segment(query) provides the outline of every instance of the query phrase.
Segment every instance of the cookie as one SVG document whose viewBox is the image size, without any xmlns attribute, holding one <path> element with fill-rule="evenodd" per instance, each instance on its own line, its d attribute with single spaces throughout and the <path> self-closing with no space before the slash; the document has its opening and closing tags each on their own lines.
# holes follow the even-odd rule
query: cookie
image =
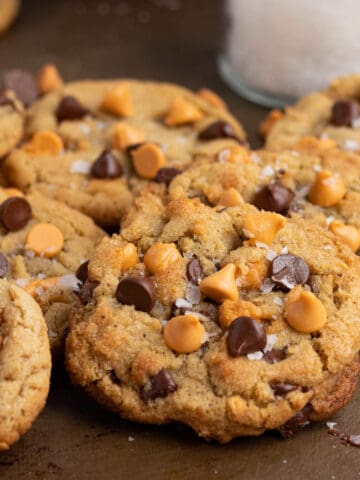
<svg viewBox="0 0 360 480">
<path fill-rule="evenodd" d="M 70 331 L 66 345 L 66 366 L 74 383 L 80 385 L 101 404 L 124 417 L 139 422 L 159 424 L 176 421 L 190 425 L 201 437 L 226 442 L 237 436 L 258 435 L 269 429 L 280 429 L 285 437 L 308 422 L 329 416 L 348 400 L 356 384 L 359 367 L 358 352 L 360 345 L 360 286 L 358 258 L 341 241 L 315 224 L 269 212 L 260 211 L 246 203 L 226 209 L 212 208 L 195 199 L 183 198 L 166 203 L 157 195 L 144 191 L 137 199 L 123 222 L 121 234 L 103 240 L 89 263 L 86 284 L 86 305 L 77 304 L 71 314 Z"/>
<path fill-rule="evenodd" d="M 80 265 L 88 260 L 94 249 L 105 234 L 101 229 L 95 226 L 91 219 L 65 205 L 34 192 L 25 196 L 13 189 L 0 189 L 0 277 L 19 285 L 32 295 L 40 305 L 44 314 L 50 339 L 51 349 L 55 357 L 59 358 L 63 351 L 65 334 L 68 324 L 68 315 L 72 304 L 76 301 L 81 282 L 75 275 Z"/>
<path fill-rule="evenodd" d="M 200 198 L 204 202 L 214 206 L 229 207 L 245 201 L 255 204 L 258 208 L 290 216 L 300 216 L 306 220 L 315 222 L 336 234 L 356 252 L 360 246 L 360 155 L 334 147 L 324 148 L 323 141 L 315 138 L 303 138 L 296 150 L 275 153 L 264 151 L 247 152 L 238 148 L 221 150 L 215 157 L 200 159 L 189 169 L 176 177 L 169 186 L 169 198 L 174 200 L 183 196 Z"/>
<path fill-rule="evenodd" d="M 21 139 L 24 131 L 24 114 L 22 106 L 11 91 L 7 91 L 0 95 L 0 159 L 10 152 L 18 143 Z"/>
<path fill-rule="evenodd" d="M 214 105 L 204 97 L 204 93 L 195 94 L 181 87 L 170 84 L 130 80 L 126 81 L 86 81 L 69 84 L 45 96 L 28 110 L 27 131 L 30 146 L 13 152 L 6 162 L 6 170 L 10 183 L 22 189 L 35 187 L 44 194 L 63 202 L 89 215 L 100 225 L 111 228 L 116 226 L 131 203 L 133 194 L 150 181 L 167 184 L 175 175 L 188 166 L 198 153 L 212 151 L 227 145 L 235 145 L 246 140 L 241 125 L 224 109 Z M 54 135 L 49 141 L 49 132 Z"/>
<path fill-rule="evenodd" d="M 0 35 L 2 34 L 9 28 L 16 18 L 21 4 L 21 0 L 0 0 Z"/>
<path fill-rule="evenodd" d="M 49 344 L 45 322 L 41 311 L 37 303 L 23 289 L 0 279 L 0 309 L 1 313 L 0 326 L 0 450 L 6 450 L 28 430 L 44 406 L 49 391 L 51 363 Z"/>
<path fill-rule="evenodd" d="M 276 115 L 276 120 L 273 114 L 263 128 L 263 132 L 267 134 L 265 148 L 275 151 L 280 151 L 291 148 L 304 137 L 311 136 L 331 140 L 333 145 L 346 150 L 360 152 L 360 73 L 335 79 L 325 91 L 312 93 L 302 98 L 293 106 L 287 107 L 283 116 Z M 270 121 L 272 117 L 276 122 Z M 270 128 L 265 128 L 266 124 Z"/>
</svg>

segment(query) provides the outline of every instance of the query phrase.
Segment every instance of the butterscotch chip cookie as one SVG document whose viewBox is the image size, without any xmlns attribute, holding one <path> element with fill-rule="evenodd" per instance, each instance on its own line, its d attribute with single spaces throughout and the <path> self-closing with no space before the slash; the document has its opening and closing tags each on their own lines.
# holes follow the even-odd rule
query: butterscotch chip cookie
<svg viewBox="0 0 360 480">
<path fill-rule="evenodd" d="M 333 147 L 325 149 L 319 147 L 318 141 L 314 138 L 302 140 L 294 150 L 275 153 L 264 151 L 249 152 L 246 156 L 234 154 L 234 149 L 223 149 L 214 157 L 199 158 L 191 168 L 174 178 L 169 187 L 169 198 L 196 197 L 213 206 L 230 207 L 244 201 L 252 203 L 261 209 L 278 213 L 288 216 L 298 216 L 317 223 L 333 232 L 356 252 L 360 246 L 360 158 L 358 154 Z"/>
<path fill-rule="evenodd" d="M 300 99 L 294 106 L 290 106 L 285 109 L 285 114 L 265 130 L 266 139 L 266 148 L 275 151 L 280 151 L 291 148 L 304 137 L 314 136 L 330 142 L 345 150 L 360 152 L 360 73 L 348 76 L 338 78 L 331 82 L 327 90 L 309 94 Z"/>
<path fill-rule="evenodd" d="M 105 234 L 101 229 L 95 226 L 92 220 L 80 213 L 54 200 L 47 198 L 36 192 L 24 196 L 14 189 L 0 189 L 0 277 L 20 286 L 36 299 L 40 305 L 46 319 L 52 352 L 58 358 L 63 352 L 65 334 L 68 324 L 68 316 L 71 306 L 77 299 L 77 295 L 82 281 L 75 276 L 80 265 L 88 260 L 94 249 Z"/>
<path fill-rule="evenodd" d="M 166 204 L 157 195 L 144 191 L 137 199 L 123 222 L 121 234 L 103 240 L 89 263 L 82 304 L 78 303 L 72 312 L 66 347 L 66 364 L 73 382 L 80 385 L 101 404 L 129 419 L 156 424 L 177 421 L 190 425 L 200 436 L 226 442 L 240 435 L 258 435 L 268 429 L 281 429 L 285 437 L 307 422 L 329 416 L 349 399 L 356 383 L 359 368 L 358 351 L 360 344 L 359 266 L 357 257 L 330 233 L 299 218 L 288 219 L 277 213 L 261 211 L 246 203 L 225 209 L 206 206 L 197 199 L 182 198 Z"/>
<path fill-rule="evenodd" d="M 45 404 L 49 388 L 51 363 L 49 343 L 45 322 L 41 311 L 37 303 L 23 289 L 0 279 L 0 450 L 6 450 L 28 430 Z"/>
<path fill-rule="evenodd" d="M 47 149 L 38 155 L 35 149 L 18 149 L 6 160 L 6 170 L 10 183 L 23 189 L 34 186 L 44 194 L 61 201 L 89 215 L 100 225 L 111 227 L 117 226 L 119 221 L 130 205 L 133 194 L 149 181 L 165 184 L 191 163 L 197 154 L 210 152 L 229 145 L 236 145 L 246 140 L 241 125 L 223 108 L 218 107 L 201 96 L 176 85 L 131 80 L 127 81 L 86 81 L 69 84 L 45 96 L 28 110 L 27 133 L 31 145 L 38 134 L 51 131 L 61 139 L 63 149 L 55 154 Z"/>
</svg>

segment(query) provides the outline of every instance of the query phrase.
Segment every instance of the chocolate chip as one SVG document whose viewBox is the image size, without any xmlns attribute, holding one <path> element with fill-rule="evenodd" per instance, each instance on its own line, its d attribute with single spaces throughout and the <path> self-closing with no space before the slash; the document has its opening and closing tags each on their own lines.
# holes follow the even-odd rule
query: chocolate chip
<svg viewBox="0 0 360 480">
<path fill-rule="evenodd" d="M 71 96 L 65 96 L 60 102 L 56 110 L 56 116 L 59 123 L 65 120 L 74 120 L 81 119 L 89 113 L 89 110 L 84 107 L 75 97 Z"/>
<path fill-rule="evenodd" d="M 348 436 L 347 440 L 347 444 L 351 446 L 360 447 L 360 435 L 359 435 L 352 434 Z"/>
<path fill-rule="evenodd" d="M 198 285 L 199 284 L 199 280 L 203 277 L 203 271 L 200 263 L 197 257 L 196 256 L 193 258 L 187 263 L 186 272 L 188 280 L 194 285 Z"/>
<path fill-rule="evenodd" d="M 289 210 L 291 203 L 294 198 L 295 194 L 289 189 L 279 183 L 274 182 L 264 186 L 259 192 L 255 195 L 253 203 L 260 209 L 277 213 L 284 214 Z"/>
<path fill-rule="evenodd" d="M 103 179 L 110 178 L 117 178 L 122 176 L 122 168 L 118 161 L 111 151 L 110 149 L 105 149 L 98 158 L 93 164 L 91 169 L 91 173 L 94 177 Z"/>
<path fill-rule="evenodd" d="M 95 281 L 90 281 L 86 280 L 84 284 L 81 288 L 79 292 L 79 298 L 82 304 L 85 305 L 89 303 L 92 298 L 93 292 L 95 288 L 99 285 L 99 282 Z"/>
<path fill-rule="evenodd" d="M 8 261 L 5 255 L 1 253 L 0 254 L 0 278 L 4 278 L 6 275 L 8 271 L 9 266 Z"/>
<path fill-rule="evenodd" d="M 37 87 L 36 81 L 34 77 L 31 73 L 18 69 L 6 71 L 2 77 L 2 90 L 11 90 L 15 92 L 17 98 L 26 106 L 31 105 L 37 98 L 39 93 Z"/>
<path fill-rule="evenodd" d="M 170 375 L 166 369 L 162 369 L 159 373 L 155 375 L 150 377 L 150 388 L 147 390 L 141 389 L 140 394 L 141 397 L 144 402 L 155 400 L 157 398 L 164 398 L 177 390 L 177 385 Z"/>
<path fill-rule="evenodd" d="M 313 411 L 312 405 L 308 404 L 300 411 L 283 425 L 279 429 L 281 435 L 285 438 L 289 438 L 295 433 L 306 425 L 308 424 L 311 415 Z"/>
<path fill-rule="evenodd" d="M 296 385 L 287 383 L 277 382 L 272 382 L 271 381 L 270 386 L 276 396 L 284 396 L 288 393 L 297 389 L 299 387 Z"/>
<path fill-rule="evenodd" d="M 286 355 L 284 350 L 277 349 L 273 349 L 264 353 L 263 359 L 268 363 L 271 364 L 277 363 L 285 359 Z"/>
<path fill-rule="evenodd" d="M 332 123 L 336 126 L 352 126 L 352 122 L 360 117 L 360 106 L 357 102 L 349 100 L 340 100 L 335 102 L 332 108 Z"/>
<path fill-rule="evenodd" d="M 181 173 L 181 170 L 173 167 L 164 167 L 159 169 L 153 181 L 160 183 L 164 183 L 168 186 L 174 178 Z"/>
<path fill-rule="evenodd" d="M 240 143 L 242 143 L 239 138 L 235 134 L 232 125 L 224 121 L 218 121 L 211 124 L 198 134 L 198 139 L 206 141 L 221 138 L 232 138 Z"/>
<path fill-rule="evenodd" d="M 136 309 L 146 312 L 150 312 L 155 303 L 155 287 L 153 282 L 150 278 L 134 277 L 129 276 L 119 282 L 115 295 L 119 302 L 126 305 L 134 305 Z"/>
<path fill-rule="evenodd" d="M 253 318 L 244 316 L 245 317 L 239 317 L 232 322 L 228 331 L 227 344 L 228 353 L 233 357 L 245 355 L 265 349 L 266 343 L 266 335 L 264 327 L 262 324 Z"/>
<path fill-rule="evenodd" d="M 272 262 L 270 277 L 275 282 L 276 286 L 282 289 L 289 290 L 293 288 L 297 285 L 304 285 L 309 280 L 310 272 L 308 265 L 302 258 L 291 254 L 285 254 L 275 257 Z"/>
<path fill-rule="evenodd" d="M 85 261 L 79 266 L 76 272 L 76 277 L 83 283 L 85 283 L 88 277 L 88 267 L 89 261 Z"/>
<path fill-rule="evenodd" d="M 19 197 L 11 197 L 6 200 L 0 205 L 0 220 L 4 227 L 9 231 L 17 231 L 23 228 L 28 222 L 32 217 L 32 213 L 31 206 L 25 198 Z"/>
</svg>

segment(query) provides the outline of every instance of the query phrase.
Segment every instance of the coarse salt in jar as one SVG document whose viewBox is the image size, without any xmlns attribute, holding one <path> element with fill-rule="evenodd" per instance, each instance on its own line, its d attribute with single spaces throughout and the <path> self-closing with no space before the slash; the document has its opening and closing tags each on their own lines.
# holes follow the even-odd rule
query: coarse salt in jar
<svg viewBox="0 0 360 480">
<path fill-rule="evenodd" d="M 223 48 L 219 60 L 219 66 L 222 77 L 238 93 L 258 103 L 270 106 L 282 106 L 311 91 L 320 90 L 326 86 L 330 80 L 337 76 L 360 72 L 360 0 L 225 0 L 224 5 L 226 17 Z"/>
</svg>

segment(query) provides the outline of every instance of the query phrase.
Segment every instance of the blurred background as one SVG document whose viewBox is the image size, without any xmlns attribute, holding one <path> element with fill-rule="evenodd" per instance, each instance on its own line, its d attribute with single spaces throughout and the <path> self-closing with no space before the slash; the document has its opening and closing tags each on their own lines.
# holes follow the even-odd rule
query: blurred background
<svg viewBox="0 0 360 480">
<path fill-rule="evenodd" d="M 44 63 L 52 62 L 56 64 L 66 81 L 83 78 L 132 77 L 175 82 L 196 89 L 206 86 L 216 91 L 225 99 L 230 109 L 246 125 L 252 145 L 260 145 L 256 127 L 266 114 L 266 110 L 241 99 L 224 84 L 218 73 L 216 59 L 220 44 L 223 0 L 23 0 L 18 18 L 9 30 L 0 37 L 0 69 L 21 68 L 36 73 Z M 0 0 L 0 3 L 14 0 Z"/>
</svg>

